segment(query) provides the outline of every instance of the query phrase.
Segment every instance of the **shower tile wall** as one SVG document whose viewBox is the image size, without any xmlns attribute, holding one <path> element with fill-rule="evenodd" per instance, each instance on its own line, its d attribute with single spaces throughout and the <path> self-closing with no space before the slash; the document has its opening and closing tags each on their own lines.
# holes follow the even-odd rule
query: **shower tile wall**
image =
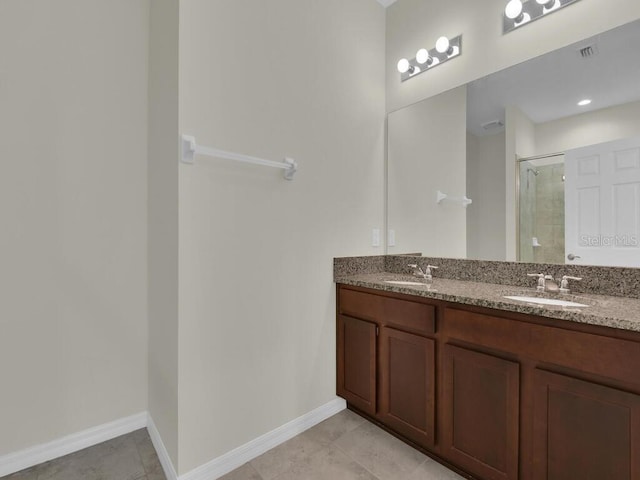
<svg viewBox="0 0 640 480">
<path fill-rule="evenodd" d="M 564 243 L 565 239 L 564 222 L 565 211 L 564 202 L 564 164 L 556 164 L 536 168 L 540 174 L 536 177 L 535 198 L 536 209 L 534 230 L 539 242 L 542 246 L 533 249 L 533 258 L 536 263 L 564 263 Z"/>
</svg>

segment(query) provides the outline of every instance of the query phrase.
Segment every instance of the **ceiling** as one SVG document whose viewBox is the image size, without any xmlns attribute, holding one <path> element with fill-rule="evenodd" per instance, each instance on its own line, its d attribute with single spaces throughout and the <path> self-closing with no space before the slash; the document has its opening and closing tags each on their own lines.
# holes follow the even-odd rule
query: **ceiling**
<svg viewBox="0 0 640 480">
<path fill-rule="evenodd" d="M 398 0 L 377 0 L 382 6 L 387 7 L 391 5 L 397 1 Z"/>
<path fill-rule="evenodd" d="M 468 130 L 475 135 L 480 136 L 500 132 L 499 128 L 485 130 L 481 125 L 497 120 L 504 122 L 506 105 L 518 106 L 534 123 L 541 123 L 612 106 L 640 100 L 640 20 L 509 68 L 468 84 L 468 109 L 467 114 Z M 587 58 L 581 58 L 580 49 L 591 45 L 597 53 Z M 586 98 L 592 99 L 593 103 L 586 107 L 578 107 L 577 102 Z"/>
</svg>

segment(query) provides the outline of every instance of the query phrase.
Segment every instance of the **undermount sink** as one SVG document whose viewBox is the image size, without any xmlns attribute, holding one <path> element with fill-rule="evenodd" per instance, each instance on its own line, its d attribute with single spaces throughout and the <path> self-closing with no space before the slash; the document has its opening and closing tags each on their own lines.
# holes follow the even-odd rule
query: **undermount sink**
<svg viewBox="0 0 640 480">
<path fill-rule="evenodd" d="M 572 307 L 588 307 L 588 305 L 565 300 L 554 299 L 537 297 L 519 296 L 504 296 L 504 298 L 517 301 L 528 303 L 551 306 Z"/>
<path fill-rule="evenodd" d="M 423 282 L 408 281 L 404 281 L 386 280 L 385 283 L 396 285 L 405 286 L 426 286 L 427 284 Z"/>
</svg>

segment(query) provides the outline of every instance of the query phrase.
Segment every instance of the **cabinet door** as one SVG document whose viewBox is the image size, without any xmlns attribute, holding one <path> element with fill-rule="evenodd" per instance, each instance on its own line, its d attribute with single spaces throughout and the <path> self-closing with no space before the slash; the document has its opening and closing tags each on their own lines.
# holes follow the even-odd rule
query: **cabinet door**
<svg viewBox="0 0 640 480">
<path fill-rule="evenodd" d="M 406 437 L 425 447 L 432 447 L 434 443 L 435 365 L 435 342 L 430 339 L 389 328 L 382 328 L 380 334 L 380 397 L 379 416 L 384 423 Z"/>
<path fill-rule="evenodd" d="M 497 357 L 450 345 L 445 345 L 443 360 L 443 444 L 444 456 L 454 463 L 485 480 L 514 480 L 518 478 L 519 420 L 519 364 Z"/>
<path fill-rule="evenodd" d="M 355 407 L 371 415 L 376 415 L 376 348 L 377 326 L 373 323 L 344 316 L 339 314 L 337 325 L 337 394 Z"/>
<path fill-rule="evenodd" d="M 560 480 L 569 479 L 592 480 L 612 479 L 619 480 L 640 480 L 640 396 L 596 384 L 541 370 L 536 370 L 534 376 L 535 393 L 534 414 L 534 480 Z"/>
</svg>

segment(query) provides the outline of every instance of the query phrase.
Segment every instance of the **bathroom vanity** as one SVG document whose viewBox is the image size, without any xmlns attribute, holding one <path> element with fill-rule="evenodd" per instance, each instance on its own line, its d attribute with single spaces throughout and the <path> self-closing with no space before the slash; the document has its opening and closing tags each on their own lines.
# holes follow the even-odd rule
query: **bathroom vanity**
<svg viewBox="0 0 640 480">
<path fill-rule="evenodd" d="M 581 309 L 542 306 L 507 300 L 506 295 L 530 290 L 520 287 L 438 278 L 430 285 L 397 285 L 388 281 L 412 281 L 411 276 L 382 272 L 337 274 L 337 392 L 352 408 L 409 443 L 472 478 L 491 480 L 595 479 L 640 480 L 640 299 L 582 294 L 577 297 L 588 306 Z"/>
</svg>

